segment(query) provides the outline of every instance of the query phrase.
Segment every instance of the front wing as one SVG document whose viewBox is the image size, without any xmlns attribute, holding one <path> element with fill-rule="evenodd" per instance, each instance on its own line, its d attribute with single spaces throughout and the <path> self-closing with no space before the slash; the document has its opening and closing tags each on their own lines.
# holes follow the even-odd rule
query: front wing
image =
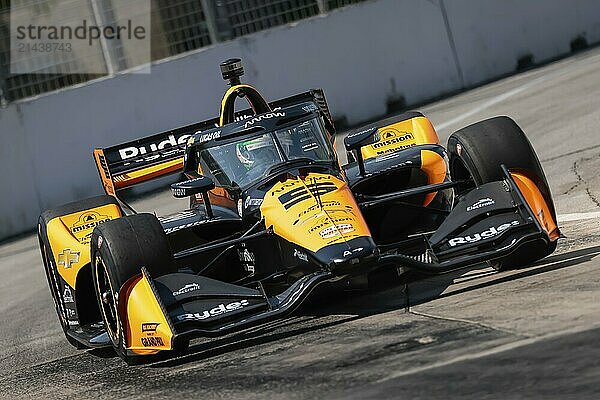
<svg viewBox="0 0 600 400">
<path fill-rule="evenodd" d="M 276 296 L 268 297 L 260 287 L 254 289 L 230 284 L 205 277 L 186 273 L 175 273 L 152 279 L 146 270 L 142 269 L 142 275 L 133 280 L 127 291 L 123 311 L 127 310 L 126 316 L 127 350 L 130 355 L 150 355 L 162 350 L 175 350 L 195 337 L 215 337 L 249 328 L 282 318 L 294 311 L 316 286 L 324 282 L 339 279 L 330 272 L 325 270 L 306 275 L 298 280 L 285 291 Z"/>
</svg>

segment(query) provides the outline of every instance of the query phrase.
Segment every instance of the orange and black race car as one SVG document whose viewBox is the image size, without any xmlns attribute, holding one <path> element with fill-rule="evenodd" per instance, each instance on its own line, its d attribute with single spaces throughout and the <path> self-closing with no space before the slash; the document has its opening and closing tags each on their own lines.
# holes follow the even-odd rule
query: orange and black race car
<svg viewBox="0 0 600 400">
<path fill-rule="evenodd" d="M 223 77 L 231 84 L 223 98 L 219 117 L 117 146 L 93 151 L 106 195 L 75 202 L 43 213 L 39 221 L 39 242 L 49 284 L 62 327 L 70 343 L 81 348 L 111 346 L 128 362 L 145 361 L 186 347 L 192 338 L 218 336 L 255 327 L 291 314 L 319 284 L 364 287 L 382 277 L 399 284 L 407 273 L 440 274 L 484 262 L 501 269 L 524 266 L 553 252 L 560 234 L 548 184 L 535 152 L 520 128 L 509 117 L 496 117 L 469 126 L 451 135 L 446 148 L 441 146 L 431 122 L 417 111 L 400 115 L 391 123 L 350 133 L 343 141 L 351 162 L 340 167 L 334 148 L 335 130 L 322 90 L 314 90 L 268 104 L 254 87 L 239 83 L 243 70 L 240 60 L 234 59 L 220 64 Z M 189 209 L 167 216 L 136 212 L 119 194 L 121 189 L 170 174 L 181 179 L 170 185 L 174 198 L 189 198 Z M 234 104 L 239 97 L 248 101 L 250 108 L 236 113 Z"/>
</svg>

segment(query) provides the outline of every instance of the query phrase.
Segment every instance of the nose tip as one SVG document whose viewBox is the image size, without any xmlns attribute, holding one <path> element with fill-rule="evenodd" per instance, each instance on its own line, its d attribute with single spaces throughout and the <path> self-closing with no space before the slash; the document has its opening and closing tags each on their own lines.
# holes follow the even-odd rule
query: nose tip
<svg viewBox="0 0 600 400">
<path fill-rule="evenodd" d="M 379 253 L 378 249 L 374 246 L 370 247 L 356 247 L 358 248 L 344 250 L 341 255 L 332 259 L 331 265 L 332 271 L 338 274 L 358 274 L 366 272 L 374 263 L 377 260 Z"/>
<path fill-rule="evenodd" d="M 317 261 L 321 264 L 328 267 L 335 275 L 352 274 L 358 274 L 366 272 L 379 258 L 379 250 L 373 240 L 370 236 L 360 236 L 344 242 L 328 245 L 317 251 L 314 255 Z"/>
</svg>

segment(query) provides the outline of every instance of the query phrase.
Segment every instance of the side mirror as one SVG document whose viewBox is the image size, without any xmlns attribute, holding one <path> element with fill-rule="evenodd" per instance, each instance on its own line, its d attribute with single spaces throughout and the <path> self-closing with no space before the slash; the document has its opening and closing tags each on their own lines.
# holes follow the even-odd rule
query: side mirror
<svg viewBox="0 0 600 400">
<path fill-rule="evenodd" d="M 208 218 L 213 218 L 213 213 L 208 194 L 209 191 L 216 187 L 212 178 L 201 176 L 200 177 L 172 184 L 171 187 L 172 193 L 175 198 L 182 198 L 191 196 L 200 193 L 202 194 L 203 200 Z"/>
<path fill-rule="evenodd" d="M 182 198 L 191 196 L 200 193 L 204 193 L 209 191 L 215 188 L 215 184 L 211 178 L 203 176 L 201 177 L 184 181 L 175 183 L 171 185 L 172 194 L 176 198 Z"/>
<path fill-rule="evenodd" d="M 364 176 L 365 175 L 364 162 L 362 155 L 361 148 L 367 145 L 372 144 L 376 141 L 375 138 L 375 134 L 378 130 L 377 126 L 362 131 L 351 133 L 344 138 L 344 143 L 346 150 L 351 151 L 356 151 L 356 157 L 359 169 L 359 175 Z"/>
<path fill-rule="evenodd" d="M 373 127 L 368 129 L 358 132 L 351 133 L 344 138 L 345 147 L 348 151 L 357 150 L 366 145 L 374 143 L 375 134 L 379 128 Z"/>
</svg>

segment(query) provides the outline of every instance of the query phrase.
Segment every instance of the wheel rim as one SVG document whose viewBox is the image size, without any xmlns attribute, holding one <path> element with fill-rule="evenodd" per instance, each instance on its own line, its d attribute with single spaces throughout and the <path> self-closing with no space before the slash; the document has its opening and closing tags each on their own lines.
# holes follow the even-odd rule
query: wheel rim
<svg viewBox="0 0 600 400">
<path fill-rule="evenodd" d="M 113 288 L 110 281 L 107 269 L 101 258 L 97 255 L 94 261 L 96 284 L 96 288 L 100 307 L 106 331 L 113 341 L 115 343 L 117 343 L 119 334 L 118 311 L 118 307 Z"/>
</svg>

